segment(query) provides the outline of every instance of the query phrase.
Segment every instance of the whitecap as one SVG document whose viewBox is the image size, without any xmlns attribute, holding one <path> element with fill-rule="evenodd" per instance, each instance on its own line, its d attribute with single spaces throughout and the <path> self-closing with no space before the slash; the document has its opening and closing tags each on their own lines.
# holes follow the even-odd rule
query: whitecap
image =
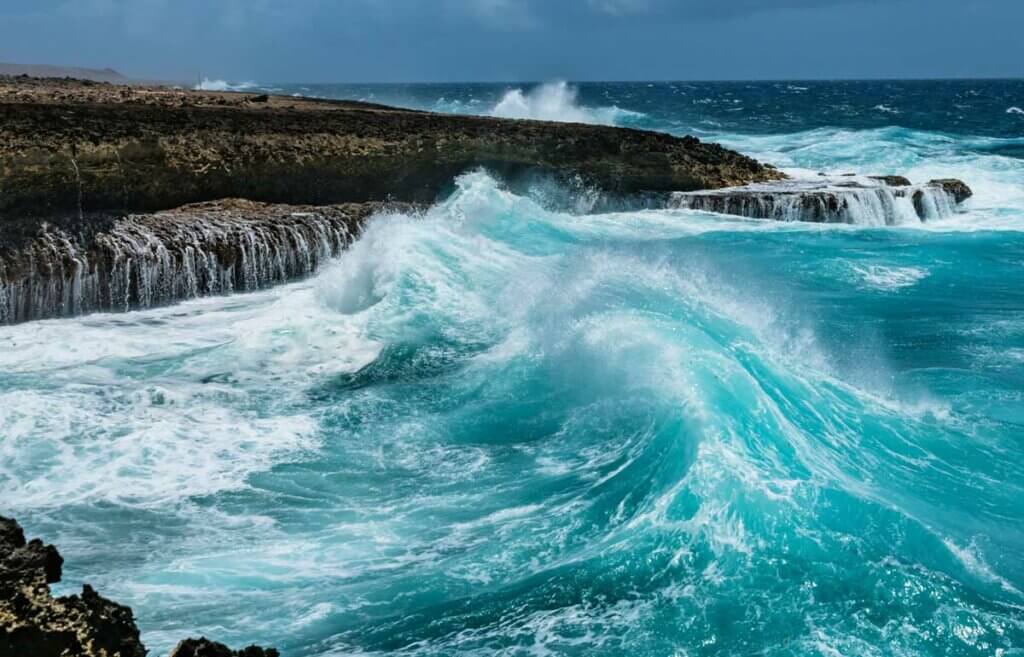
<svg viewBox="0 0 1024 657">
<path fill-rule="evenodd" d="M 221 79 L 202 78 L 204 79 L 194 87 L 195 90 L 208 91 L 244 91 L 257 87 L 256 82 L 232 82 Z"/>
<path fill-rule="evenodd" d="M 578 89 L 563 81 L 541 84 L 528 92 L 518 88 L 509 90 L 490 111 L 490 115 L 503 118 L 540 120 L 578 123 L 614 125 L 643 117 L 643 113 L 627 110 L 614 106 L 592 108 L 580 105 L 578 101 Z"/>
<path fill-rule="evenodd" d="M 853 270 L 862 283 L 869 287 L 881 290 L 894 290 L 912 286 L 929 275 L 928 271 L 922 268 L 914 267 L 895 267 L 880 265 L 854 265 Z"/>
</svg>

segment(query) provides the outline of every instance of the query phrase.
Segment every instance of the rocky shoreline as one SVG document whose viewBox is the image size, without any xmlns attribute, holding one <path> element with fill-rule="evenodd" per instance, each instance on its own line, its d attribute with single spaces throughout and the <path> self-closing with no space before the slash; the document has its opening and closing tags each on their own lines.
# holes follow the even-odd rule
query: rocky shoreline
<svg viewBox="0 0 1024 657">
<path fill-rule="evenodd" d="M 310 275 L 325 261 L 337 255 L 357 237 L 369 216 L 385 210 L 412 212 L 414 205 L 394 203 L 362 203 L 310 206 L 268 204 L 236 199 L 190 205 L 164 212 L 125 215 L 97 214 L 61 223 L 48 222 L 42 227 L 31 226 L 0 250 L 0 324 L 79 315 L 100 311 L 124 311 L 149 308 L 198 297 L 256 290 Z"/>
<path fill-rule="evenodd" d="M 0 655 L 15 657 L 143 657 L 147 655 L 131 609 L 103 597 L 86 583 L 80 595 L 53 597 L 49 585 L 61 581 L 63 560 L 56 548 L 38 539 L 27 541 L 20 525 L 14 520 L 0 516 Z M 182 640 L 171 652 L 169 657 L 279 657 L 278 650 L 252 646 L 235 651 L 220 643 L 201 638 Z"/>
<path fill-rule="evenodd" d="M 861 223 L 858 213 L 871 213 L 871 222 L 887 224 L 946 216 L 971 193 L 961 181 L 948 180 L 915 186 L 897 175 L 862 181 L 798 182 L 746 156 L 698 139 L 615 127 L 438 114 L 363 103 L 237 93 L 192 91 L 168 87 L 122 86 L 81 80 L 0 77 L 0 324 L 151 307 L 200 296 L 252 290 L 306 276 L 350 244 L 370 216 L 392 205 L 407 210 L 434 202 L 452 190 L 456 176 L 482 166 L 514 189 L 524 189 L 541 179 L 569 189 L 597 190 L 601 199 L 589 211 L 643 207 L 696 209 L 763 219 Z"/>
<path fill-rule="evenodd" d="M 189 91 L 160 87 L 129 87 L 79 81 L 0 78 L 0 221 L 29 216 L 80 215 L 94 211 L 150 212 L 229 197 L 274 203 L 325 204 L 390 200 L 429 203 L 448 192 L 456 175 L 482 165 L 511 182 L 524 175 L 546 175 L 558 178 L 581 177 L 587 184 L 612 193 L 709 189 L 780 179 L 782 173 L 718 145 L 660 133 L 600 126 L 437 114 L 362 103 L 247 94 Z"/>
<path fill-rule="evenodd" d="M 540 177 L 586 185 L 611 195 L 717 188 L 784 178 L 778 171 L 720 146 L 657 133 L 598 126 L 435 114 L 362 103 L 247 94 L 190 91 L 166 87 L 122 86 L 78 80 L 0 77 L 0 324 L 75 315 L 96 311 L 144 308 L 203 295 L 255 289 L 310 274 L 318 264 L 349 244 L 367 217 L 391 202 L 430 204 L 450 191 L 457 174 L 483 166 L 509 184 L 527 185 Z"/>
</svg>

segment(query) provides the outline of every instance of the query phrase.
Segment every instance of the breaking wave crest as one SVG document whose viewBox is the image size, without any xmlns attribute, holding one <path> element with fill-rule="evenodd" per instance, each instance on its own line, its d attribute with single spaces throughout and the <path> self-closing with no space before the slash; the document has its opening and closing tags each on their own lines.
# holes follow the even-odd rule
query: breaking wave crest
<svg viewBox="0 0 1024 657">
<path fill-rule="evenodd" d="M 622 109 L 616 106 L 592 108 L 580 105 L 577 100 L 578 90 L 564 81 L 541 84 L 527 92 L 519 88 L 508 91 L 490 111 L 491 116 L 518 119 L 530 119 L 552 121 L 612 125 L 620 125 L 635 121 L 643 117 L 641 113 Z"/>
<path fill-rule="evenodd" d="M 868 333 L 873 302 L 929 286 L 943 291 L 962 270 L 939 237 L 920 231 L 851 229 L 825 235 L 816 227 L 758 223 L 683 210 L 583 216 L 551 211 L 476 171 L 460 178 L 453 196 L 421 216 L 377 216 L 348 252 L 309 281 L 238 297 L 191 301 L 176 308 L 0 328 L 0 415 L 2 500 L 41 534 L 92 532 L 118 542 L 123 558 L 112 568 L 73 539 L 66 542 L 73 583 L 84 569 L 108 594 L 134 606 L 151 648 L 164 651 L 185 626 L 228 640 L 274 643 L 294 654 L 576 654 L 662 654 L 715 637 L 714 652 L 743 653 L 753 636 L 766 654 L 813 653 L 823 644 L 850 655 L 884 644 L 900 655 L 935 652 L 962 633 L 965 654 L 986 654 L 1024 641 L 1022 581 L 1013 533 L 979 536 L 962 518 L 1005 528 L 1020 519 L 1022 464 L 1005 458 L 1014 435 L 1009 421 L 977 420 L 978 406 L 939 399 L 893 367 Z M 998 464 L 983 477 L 967 476 L 963 465 Z M 1002 253 L 980 243 L 995 264 Z"/>
<path fill-rule="evenodd" d="M 246 91 L 257 88 L 258 85 L 254 82 L 231 82 L 221 79 L 215 79 L 203 78 L 203 80 L 195 85 L 194 89 L 205 91 Z"/>
</svg>

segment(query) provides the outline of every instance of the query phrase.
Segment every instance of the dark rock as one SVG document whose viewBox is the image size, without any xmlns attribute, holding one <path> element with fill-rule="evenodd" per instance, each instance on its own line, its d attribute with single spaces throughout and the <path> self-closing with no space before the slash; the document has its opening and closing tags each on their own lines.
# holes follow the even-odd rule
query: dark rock
<svg viewBox="0 0 1024 657">
<path fill-rule="evenodd" d="M 22 579 L 26 573 L 39 571 L 43 573 L 45 583 L 60 582 L 63 560 L 53 545 L 45 545 L 38 539 L 26 542 L 22 528 L 15 521 L 0 517 L 0 569 L 0 581 L 12 581 Z"/>
<path fill-rule="evenodd" d="M 956 205 L 971 193 L 963 182 L 952 180 L 936 181 L 920 186 L 890 185 L 889 181 L 875 177 L 868 177 L 884 184 L 856 180 L 843 176 L 837 179 L 794 180 L 709 191 L 677 193 L 670 196 L 668 204 L 672 206 L 753 218 L 793 221 L 887 225 L 935 219 L 954 213 Z M 893 177 L 901 183 L 905 178 Z"/>
<path fill-rule="evenodd" d="M 221 643 L 210 641 L 206 638 L 194 639 L 190 638 L 180 642 L 170 653 L 169 657 L 279 657 L 279 652 L 272 648 L 266 649 L 256 646 L 251 646 L 238 650 L 233 650 Z"/>
<path fill-rule="evenodd" d="M 55 547 L 36 539 L 26 542 L 22 529 L 14 520 L 0 517 L 0 655 L 43 657 L 145 657 L 146 651 L 142 644 L 130 609 L 103 598 L 86 584 L 80 596 L 52 597 L 48 584 L 60 580 L 62 560 Z"/>
<path fill-rule="evenodd" d="M 910 180 L 903 176 L 895 175 L 888 175 L 884 176 L 867 176 L 871 179 L 880 181 L 890 186 L 909 186 L 912 184 Z"/>
<path fill-rule="evenodd" d="M 131 609 L 104 598 L 86 583 L 80 595 L 53 597 L 48 584 L 60 581 L 62 560 L 54 545 L 45 545 L 39 538 L 26 542 L 23 530 L 15 520 L 0 516 L 0 657 L 146 657 L 147 651 L 141 642 Z M 235 652 L 226 646 L 203 638 L 183 640 L 171 653 L 172 657 L 279 657 L 278 650 L 251 646 Z"/>
<path fill-rule="evenodd" d="M 380 210 L 415 211 L 409 204 L 368 203 L 315 206 L 272 205 L 238 200 L 190 205 L 171 211 L 122 217 L 87 215 L 50 223 L 40 229 L 31 222 L 21 232 L 8 229 L 6 239 L 0 239 L 0 324 L 94 312 L 155 307 L 194 297 L 259 289 L 311 274 L 326 259 L 336 255 L 358 236 L 367 217 Z"/>
<path fill-rule="evenodd" d="M 966 183 L 957 179 L 937 179 L 930 181 L 929 185 L 935 185 L 941 187 L 948 193 L 953 196 L 958 204 L 973 196 L 973 192 Z"/>
<path fill-rule="evenodd" d="M 267 103 L 269 100 L 269 96 L 265 94 L 260 94 L 262 95 L 251 96 L 246 99 L 248 102 L 257 103 Z"/>
</svg>

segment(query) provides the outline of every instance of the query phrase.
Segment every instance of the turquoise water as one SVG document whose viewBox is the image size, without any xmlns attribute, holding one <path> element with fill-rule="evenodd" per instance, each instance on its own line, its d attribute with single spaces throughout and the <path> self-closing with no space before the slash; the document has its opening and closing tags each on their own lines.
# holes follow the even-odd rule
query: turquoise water
<svg viewBox="0 0 1024 657">
<path fill-rule="evenodd" d="M 682 210 L 580 215 L 552 209 L 540 194 L 515 196 L 481 170 L 460 177 L 457 191 L 421 217 L 378 216 L 351 250 L 310 280 L 254 294 L 194 301 L 166 309 L 0 327 L 0 510 L 60 547 L 68 562 L 62 592 L 91 581 L 103 593 L 133 607 L 152 653 L 162 654 L 182 636 L 203 633 L 226 642 L 277 644 L 287 655 L 1024 655 L 1024 160 L 1014 153 L 1024 136 L 1024 83 L 973 83 L 991 110 L 984 130 L 937 130 L 893 114 L 887 126 L 845 124 L 831 105 L 787 132 L 788 101 L 778 100 L 775 129 L 754 117 L 714 137 L 794 173 L 904 173 L 917 183 L 939 176 L 960 176 L 976 190 L 963 215 L 925 224 L 887 228 L 762 222 Z M 672 131 L 699 119 L 682 106 L 674 129 L 669 108 L 557 87 L 514 94 L 496 85 L 478 110 L 636 124 Z M 435 90 L 433 102 L 461 112 L 480 92 Z M 954 102 L 937 86 L 927 103 Z M 877 90 L 861 89 L 869 109 Z"/>
</svg>

